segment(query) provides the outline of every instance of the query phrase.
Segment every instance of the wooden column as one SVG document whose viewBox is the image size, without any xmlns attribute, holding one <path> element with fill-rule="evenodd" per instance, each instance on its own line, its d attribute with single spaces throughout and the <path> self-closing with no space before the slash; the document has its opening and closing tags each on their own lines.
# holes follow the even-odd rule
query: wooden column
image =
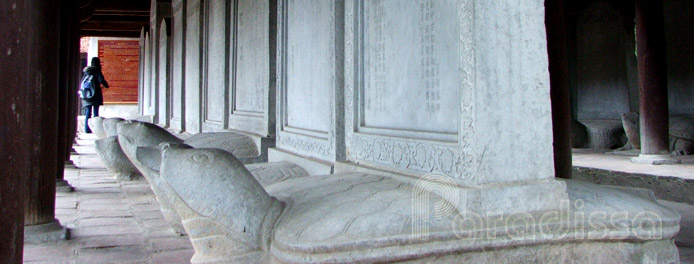
<svg viewBox="0 0 694 264">
<path fill-rule="evenodd" d="M 76 8 L 71 9 L 70 24 L 69 55 L 69 64 L 68 101 L 68 118 L 69 128 L 66 141 L 68 142 L 69 148 L 65 154 L 68 161 L 70 157 L 70 150 L 75 140 L 78 129 L 77 128 L 78 123 L 77 118 L 80 113 L 79 104 L 79 100 L 77 93 L 82 70 L 81 68 L 80 61 L 79 49 L 81 33 L 79 27 L 78 13 Z"/>
<path fill-rule="evenodd" d="M 564 0 L 545 0 L 545 14 L 548 49 L 550 81 L 550 92 L 552 112 L 553 130 L 553 139 L 555 176 L 561 178 L 571 178 L 572 169 L 571 142 L 571 113 L 568 68 L 566 26 L 564 11 Z"/>
<path fill-rule="evenodd" d="M 29 77 L 29 56 L 35 22 L 33 0 L 25 1 L 0 1 L 0 21 L 3 25 L 0 29 L 0 65 L 9 66 L 0 71 L 0 81 L 2 88 L 0 95 L 0 126 L 0 155 L 0 200 L 0 252 L 0 258 L 3 263 L 14 264 L 23 263 L 24 206 L 26 183 L 29 177 L 29 170 L 31 147 L 29 134 L 30 130 L 28 119 L 32 116 L 31 91 L 27 81 Z"/>
<path fill-rule="evenodd" d="M 29 78 L 27 82 L 30 86 L 34 114 L 25 120 L 31 125 L 32 159 L 31 171 L 25 215 L 25 225 L 39 225 L 54 222 L 55 187 L 57 171 L 58 143 L 58 85 L 59 49 L 55 43 L 59 38 L 59 1 L 38 1 L 35 6 L 37 19 L 36 31 L 33 37 L 35 42 L 31 55 L 31 65 Z"/>
<path fill-rule="evenodd" d="M 634 161 L 649 163 L 669 163 L 669 134 L 667 82 L 665 40 L 664 29 L 663 6 L 662 0 L 636 0 L 636 26 L 639 90 L 640 128 L 641 156 Z"/>
<path fill-rule="evenodd" d="M 69 126 L 68 121 L 68 82 L 67 73 L 68 69 L 69 35 L 68 26 L 69 20 L 68 16 L 69 14 L 68 10 L 69 6 L 67 2 L 62 2 L 60 9 L 60 21 L 59 52 L 59 89 L 58 94 L 59 102 L 58 111 L 59 115 L 58 124 L 58 150 L 60 154 L 57 156 L 58 168 L 57 181 L 59 182 L 64 180 L 64 172 L 66 161 L 65 156 L 61 154 L 69 150 L 70 146 L 66 140 Z"/>
</svg>

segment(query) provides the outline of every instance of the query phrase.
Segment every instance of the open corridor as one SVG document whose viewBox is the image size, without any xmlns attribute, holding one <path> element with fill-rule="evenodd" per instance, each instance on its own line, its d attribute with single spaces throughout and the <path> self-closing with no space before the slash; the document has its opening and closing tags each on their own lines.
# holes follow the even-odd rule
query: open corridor
<svg viewBox="0 0 694 264">
<path fill-rule="evenodd" d="M 194 252 L 187 237 L 175 234 L 164 220 L 158 203 L 146 180 L 130 181 L 117 181 L 101 162 L 94 149 L 94 135 L 81 133 L 74 147 L 78 155 L 73 155 L 72 159 L 79 169 L 67 168 L 65 172 L 65 178 L 76 189 L 72 193 L 57 193 L 56 206 L 56 216 L 62 224 L 70 229 L 70 239 L 63 242 L 39 244 L 25 244 L 24 255 L 24 263 L 188 263 Z"/>
</svg>

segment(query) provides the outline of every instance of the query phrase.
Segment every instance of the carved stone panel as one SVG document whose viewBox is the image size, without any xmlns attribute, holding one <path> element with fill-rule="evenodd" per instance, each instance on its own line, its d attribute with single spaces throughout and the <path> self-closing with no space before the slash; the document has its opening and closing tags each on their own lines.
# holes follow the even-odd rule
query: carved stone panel
<svg viewBox="0 0 694 264">
<path fill-rule="evenodd" d="M 227 88 L 227 55 L 229 46 L 227 41 L 228 37 L 227 30 L 227 8 L 226 4 L 227 0 L 213 0 L 207 2 L 206 32 L 207 36 L 206 40 L 205 59 L 206 65 L 204 91 L 203 90 L 204 99 L 203 108 L 204 126 L 206 129 L 211 128 L 222 129 L 226 118 Z"/>
<path fill-rule="evenodd" d="M 419 1 L 414 4 L 403 5 L 399 0 L 390 1 L 367 1 L 364 6 L 363 49 L 364 62 L 363 69 L 364 82 L 358 92 L 360 97 L 360 126 L 364 128 L 373 128 L 385 133 L 407 133 L 415 137 L 422 137 L 424 132 L 450 134 L 449 138 L 454 141 L 458 130 L 459 118 L 459 104 L 460 62 L 455 56 L 451 56 L 451 51 L 457 52 L 459 44 L 459 28 L 455 1 Z"/>
<path fill-rule="evenodd" d="M 201 74 L 202 70 L 201 57 L 201 39 L 202 33 L 201 12 L 202 8 L 201 4 L 201 0 L 187 0 L 185 40 L 186 44 L 185 67 L 185 121 L 186 125 L 185 130 L 191 133 L 196 133 L 200 132 L 201 118 L 200 119 L 201 83 Z"/>
<path fill-rule="evenodd" d="M 581 13 L 576 26 L 577 71 L 577 119 L 606 119 L 619 120 L 622 113 L 629 112 L 629 97 L 627 73 L 627 59 L 626 54 L 635 52 L 633 50 L 629 51 L 626 44 L 626 32 L 623 22 L 623 17 L 611 3 L 604 1 L 595 1 Z"/>
<path fill-rule="evenodd" d="M 159 90 L 158 91 L 159 102 L 158 109 L 158 122 L 160 125 L 167 126 L 169 125 L 170 110 L 169 105 L 170 89 L 169 80 L 169 65 L 170 39 L 168 35 L 168 29 L 167 20 L 162 20 L 158 32 L 159 36 L 158 69 L 157 78 Z"/>
<path fill-rule="evenodd" d="M 279 50 L 278 71 L 278 124 L 277 147 L 301 155 L 314 157 L 322 160 L 334 162 L 337 154 L 336 147 L 337 134 L 341 132 L 341 110 L 337 111 L 336 103 L 342 100 L 342 45 L 338 45 L 342 41 L 343 1 L 338 1 L 280 0 Z"/>
<path fill-rule="evenodd" d="M 476 186 L 491 183 L 553 178 L 551 119 L 544 20 L 543 0 L 529 0 L 522 5 L 505 1 L 446 0 L 418 0 L 415 5 L 403 5 L 397 0 L 373 1 L 346 1 L 345 10 L 345 88 L 345 130 L 346 158 L 349 162 L 416 175 L 437 172 L 451 176 L 461 186 Z"/>
<path fill-rule="evenodd" d="M 270 104 L 272 88 L 274 91 L 274 74 L 271 68 L 271 59 L 270 27 L 270 14 L 277 11 L 271 9 L 270 0 L 238 0 L 232 10 L 232 20 L 234 31 L 232 36 L 235 47 L 230 65 L 233 65 L 232 83 L 233 89 L 231 103 L 232 107 L 229 119 L 229 128 L 244 131 L 264 136 L 274 134 L 274 131 L 270 131 L 270 113 L 274 114 L 274 103 Z"/>
<path fill-rule="evenodd" d="M 177 129 L 181 130 L 185 128 L 184 115 L 185 111 L 184 104 L 184 100 L 185 96 L 184 91 L 184 83 L 185 77 L 184 73 L 185 67 L 184 61 L 185 53 L 185 26 L 186 20 L 185 16 L 186 2 L 185 0 L 173 0 L 172 6 L 173 8 L 173 17 L 172 48 L 172 69 L 171 76 L 172 80 L 171 105 L 171 127 Z"/>
</svg>

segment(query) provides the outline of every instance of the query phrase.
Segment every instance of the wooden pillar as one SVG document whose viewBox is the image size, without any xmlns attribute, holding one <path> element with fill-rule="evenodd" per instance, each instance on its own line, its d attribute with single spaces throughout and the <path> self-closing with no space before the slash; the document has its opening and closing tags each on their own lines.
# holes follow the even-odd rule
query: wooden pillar
<svg viewBox="0 0 694 264">
<path fill-rule="evenodd" d="M 641 155 L 632 161 L 643 163 L 661 164 L 674 162 L 669 154 L 669 134 L 667 81 L 663 7 L 663 0 L 636 0 L 636 26 L 638 69 L 640 122 Z"/>
<path fill-rule="evenodd" d="M 0 72 L 0 81 L 2 88 L 0 96 L 0 127 L 0 156 L 0 222 L 0 258 L 3 263 L 14 264 L 22 263 L 23 259 L 24 207 L 26 184 L 29 177 L 30 151 L 30 127 L 27 119 L 31 117 L 33 108 L 30 100 L 32 92 L 27 82 L 29 75 L 29 57 L 35 21 L 33 14 L 35 0 L 26 1 L 0 1 L 0 21 L 3 25 L 0 29 L 0 65 L 11 66 L 3 68 Z"/>
<path fill-rule="evenodd" d="M 36 24 L 34 33 L 32 37 L 34 41 L 30 57 L 29 77 L 26 81 L 29 86 L 30 94 L 33 110 L 32 115 L 24 119 L 30 126 L 30 134 L 32 145 L 30 154 L 32 161 L 30 171 L 25 208 L 25 241 L 29 242 L 50 241 L 66 238 L 66 232 L 55 218 L 55 206 L 57 163 L 59 153 L 58 148 L 58 90 L 59 46 L 54 44 L 59 40 L 59 19 L 60 1 L 40 0 L 34 4 Z"/>
<path fill-rule="evenodd" d="M 69 138 L 71 122 L 69 104 L 70 88 L 70 72 L 72 71 L 69 58 L 72 46 L 70 40 L 74 30 L 71 29 L 71 20 L 73 19 L 75 6 L 71 1 L 62 1 L 60 9 L 60 15 L 59 58 L 59 96 L 58 94 L 59 102 L 58 110 L 59 114 L 58 125 L 58 155 L 56 156 L 58 164 L 58 171 L 56 179 L 56 192 L 70 192 L 74 190 L 64 178 L 64 169 L 68 166 L 73 167 L 74 165 L 70 159 L 70 154 L 72 147 L 72 137 Z"/>
<path fill-rule="evenodd" d="M 35 109 L 33 116 L 27 120 L 32 125 L 32 157 L 36 162 L 32 163 L 29 190 L 29 194 L 25 218 L 25 224 L 30 225 L 45 224 L 54 220 L 55 178 L 57 172 L 56 158 L 58 154 L 57 144 L 58 100 L 58 81 L 58 52 L 54 43 L 58 38 L 57 30 L 53 26 L 58 24 L 59 13 L 54 11 L 58 9 L 55 4 L 44 3 L 36 6 L 38 19 L 37 29 L 34 39 L 36 43 L 35 48 L 32 52 L 32 57 L 29 83 L 32 88 L 33 94 L 32 98 Z"/>
<path fill-rule="evenodd" d="M 566 26 L 564 11 L 564 0 L 547 0 L 545 3 L 545 14 L 548 49 L 550 81 L 550 92 L 552 112 L 553 130 L 553 139 L 555 176 L 561 178 L 571 178 L 572 169 L 571 142 L 571 113 L 568 68 Z"/>
<path fill-rule="evenodd" d="M 79 49 L 81 33 L 79 27 L 78 12 L 76 8 L 72 8 L 71 11 L 70 29 L 68 30 L 71 32 L 69 42 L 70 49 L 68 54 L 69 58 L 68 106 L 68 122 L 70 126 L 67 135 L 67 140 L 69 147 L 65 154 L 68 161 L 70 157 L 70 150 L 75 140 L 78 129 L 77 128 L 78 123 L 77 118 L 80 113 L 79 104 L 79 100 L 77 94 L 82 68 L 81 70 Z"/>
<path fill-rule="evenodd" d="M 58 124 L 58 150 L 60 154 L 57 155 L 58 163 L 58 170 L 57 181 L 59 182 L 64 180 L 64 172 L 66 161 L 65 156 L 61 154 L 68 150 L 69 152 L 70 146 L 66 140 L 69 127 L 68 120 L 68 86 L 67 72 L 68 68 L 69 37 L 68 24 L 69 20 L 68 16 L 69 14 L 68 10 L 69 6 L 67 2 L 62 2 L 60 9 L 60 34 L 58 42 L 59 44 L 59 92 L 58 98 L 59 102 L 58 111 L 59 115 Z"/>
</svg>

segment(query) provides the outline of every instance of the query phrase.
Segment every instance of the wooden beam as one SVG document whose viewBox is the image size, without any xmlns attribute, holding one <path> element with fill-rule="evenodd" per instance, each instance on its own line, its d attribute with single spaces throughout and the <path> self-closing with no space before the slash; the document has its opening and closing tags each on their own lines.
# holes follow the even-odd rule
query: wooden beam
<svg viewBox="0 0 694 264">
<path fill-rule="evenodd" d="M 134 21 L 92 21 L 91 20 L 81 23 L 80 30 L 93 31 L 139 31 L 144 25 L 148 25 L 148 22 Z"/>
<path fill-rule="evenodd" d="M 94 7 L 96 11 L 129 11 L 127 10 L 134 11 L 149 11 L 150 7 L 150 1 L 142 0 L 103 0 L 95 3 Z"/>
<path fill-rule="evenodd" d="M 139 38 L 140 33 L 139 29 L 138 31 L 96 31 L 82 30 L 81 32 L 81 36 L 86 37 L 118 37 L 135 38 Z"/>
</svg>

